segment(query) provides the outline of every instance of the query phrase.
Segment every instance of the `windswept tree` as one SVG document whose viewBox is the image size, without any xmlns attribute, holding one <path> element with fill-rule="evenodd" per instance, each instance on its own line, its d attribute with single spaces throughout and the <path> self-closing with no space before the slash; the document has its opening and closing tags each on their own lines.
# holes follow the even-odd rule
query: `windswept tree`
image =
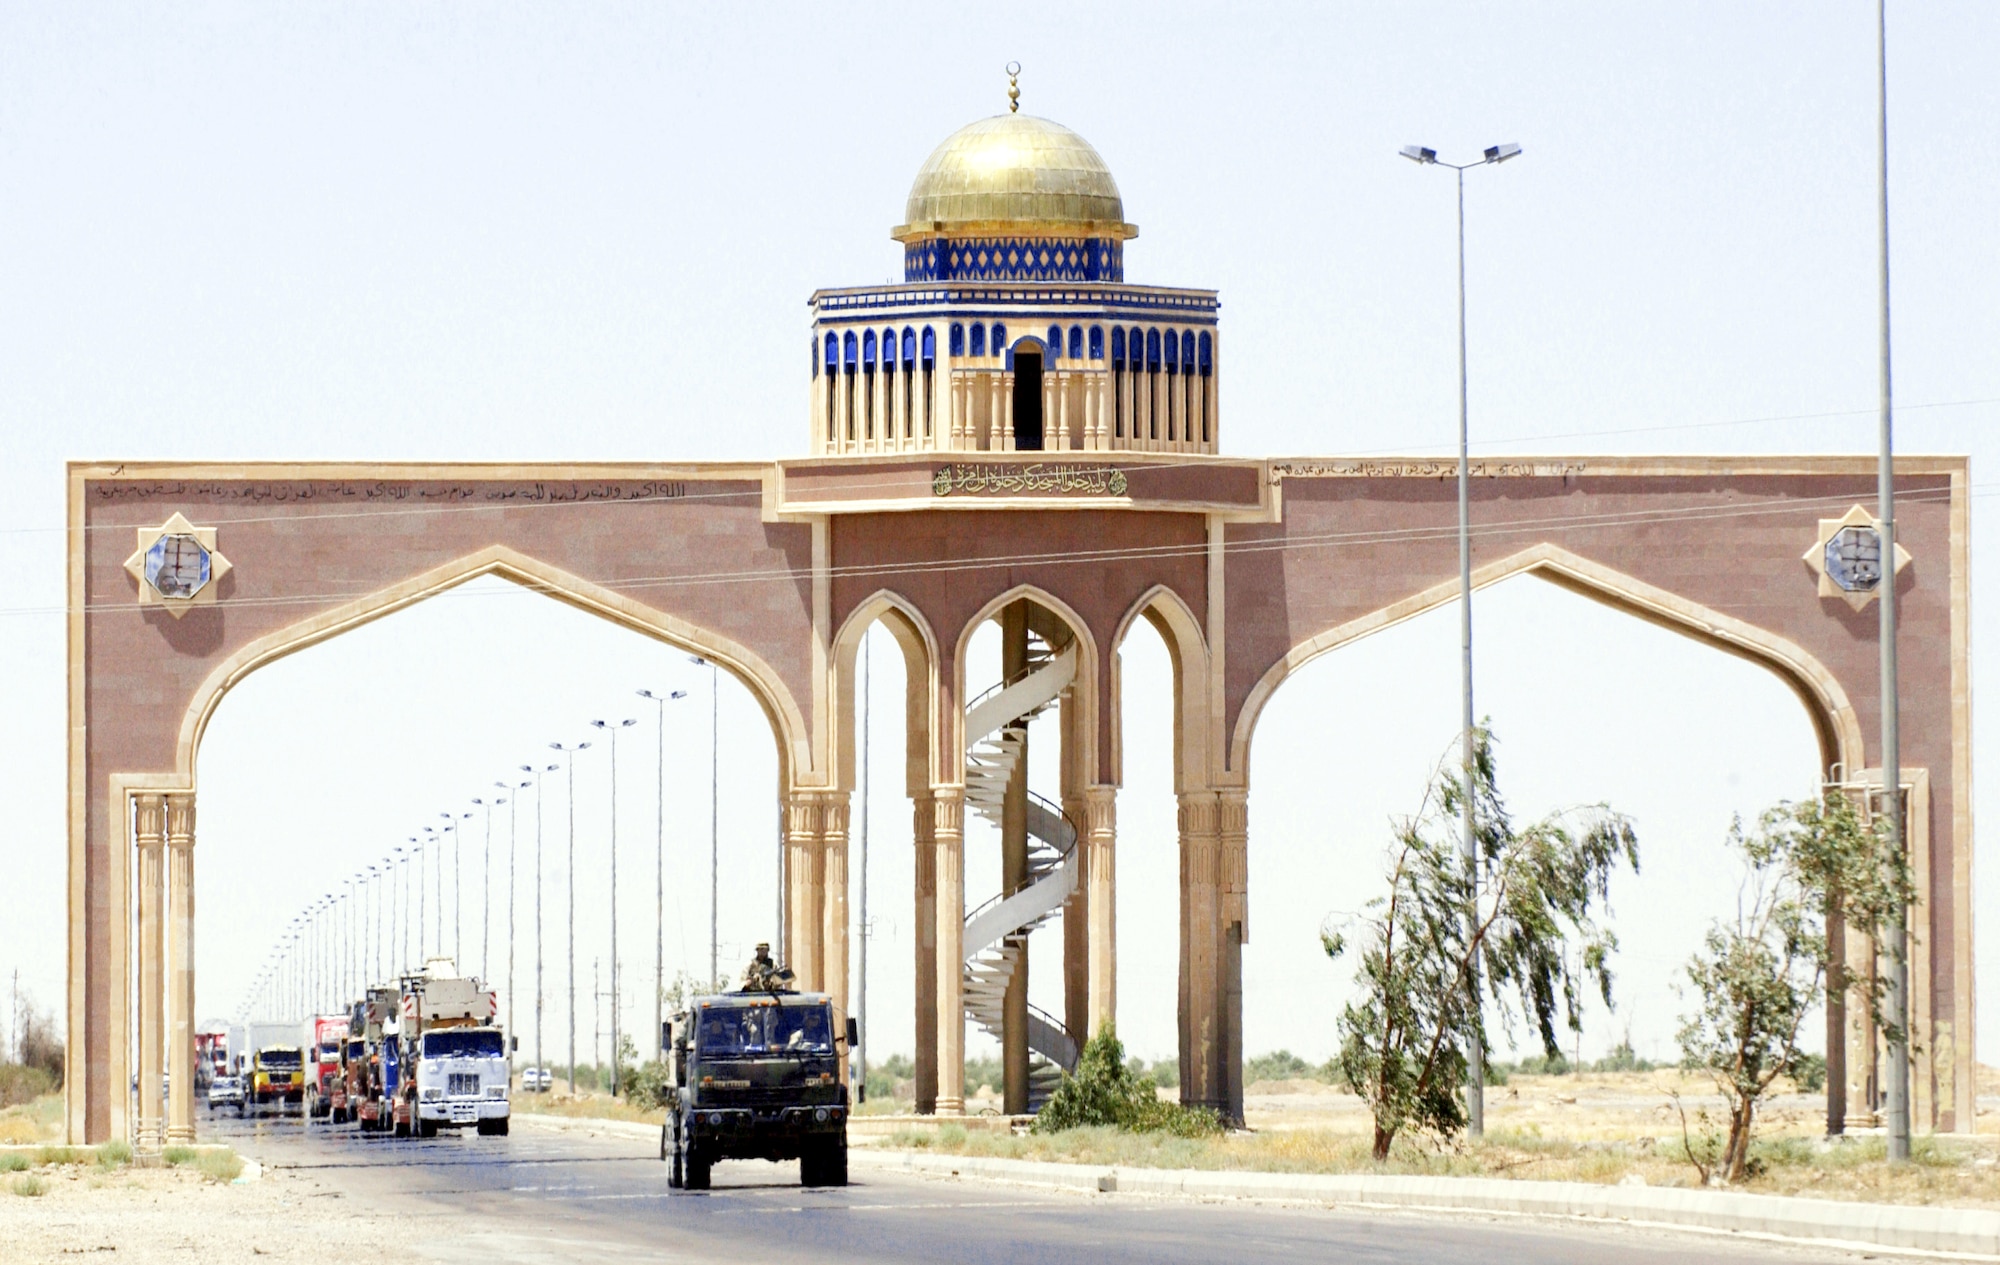
<svg viewBox="0 0 2000 1265">
<path fill-rule="evenodd" d="M 1697 1008 L 1684 1019 L 1678 1035 L 1686 1066 L 1708 1072 L 1728 1104 L 1729 1131 L 1718 1166 L 1725 1181 L 1739 1181 L 1747 1174 L 1750 1143 L 1759 1104 L 1779 1077 L 1801 1078 L 1809 1058 L 1798 1046 L 1803 1021 L 1821 999 L 1830 976 L 1838 987 L 1838 964 L 1830 958 L 1826 920 L 1837 911 L 1855 931 L 1875 938 L 1914 898 L 1907 863 L 1881 828 L 1864 820 L 1846 796 L 1834 793 L 1824 800 L 1781 805 L 1762 814 L 1754 834 L 1733 823 L 1729 843 L 1744 858 L 1745 870 L 1733 919 L 1715 921 L 1685 972 Z M 1892 1042 L 1905 1037 L 1884 1013 L 1879 975 L 1849 984 Z"/>
<path fill-rule="evenodd" d="M 1340 1068 L 1348 1084 L 1369 1106 L 1374 1120 L 1373 1154 L 1383 1160 L 1399 1132 L 1412 1127 L 1448 1139 L 1465 1127 L 1469 1048 L 1475 1039 L 1485 1046 L 1488 1005 L 1511 1027 L 1520 1018 L 1532 1025 L 1549 1057 L 1559 1057 L 1558 1013 L 1570 1032 L 1581 1030 L 1582 987 L 1593 981 L 1608 1006 L 1612 997 L 1608 958 L 1616 938 L 1595 920 L 1616 869 L 1638 865 L 1637 839 L 1629 819 L 1602 805 L 1559 813 L 1517 829 L 1497 789 L 1492 736 L 1484 727 L 1476 732 L 1472 773 L 1476 868 L 1462 854 L 1461 812 L 1467 790 L 1456 760 L 1441 765 L 1417 814 L 1399 823 L 1390 856 L 1387 894 L 1371 902 L 1347 927 L 1359 936 L 1359 998 L 1341 1016 Z M 1323 932 L 1325 952 L 1337 958 L 1347 949 L 1347 931 Z"/>
</svg>

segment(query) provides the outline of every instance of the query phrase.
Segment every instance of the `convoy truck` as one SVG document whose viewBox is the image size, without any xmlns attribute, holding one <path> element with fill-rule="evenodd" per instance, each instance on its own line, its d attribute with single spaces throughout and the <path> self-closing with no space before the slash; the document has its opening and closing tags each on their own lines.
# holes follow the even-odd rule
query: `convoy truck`
<svg viewBox="0 0 2000 1265">
<path fill-rule="evenodd" d="M 349 1026 L 349 1017 L 344 1015 L 317 1015 L 306 1021 L 303 1034 L 307 1068 L 307 1096 L 308 1116 L 316 1118 L 330 1115 L 336 1083 L 339 1078 L 343 1053 Z"/>
<path fill-rule="evenodd" d="M 675 1016 L 664 1038 L 669 1051 L 673 1085 L 667 1121 L 662 1131 L 661 1158 L 669 1163 L 670 1188 L 707 1190 L 714 1162 L 723 1159 L 799 1160 L 803 1186 L 839 1186 L 847 1184 L 846 1122 L 849 1103 L 840 1038 L 850 1045 L 858 1038 L 853 1019 L 836 1025 L 837 1014 L 827 994 L 791 992 L 769 975 L 759 979 L 753 970 L 752 985 L 736 992 L 694 999 L 688 1010 Z"/>
<path fill-rule="evenodd" d="M 228 1050 L 229 1030 L 226 1024 L 212 1022 L 202 1026 L 195 1034 L 194 1082 L 197 1095 L 205 1095 L 215 1078 L 228 1075 L 230 1071 Z"/>
<path fill-rule="evenodd" d="M 433 1137 L 438 1129 L 474 1126 L 481 1135 L 505 1135 L 509 1132 L 511 1075 L 504 1033 L 493 1023 L 498 1000 L 478 979 L 459 976 L 451 959 L 431 959 L 422 975 L 406 978 L 401 1003 L 400 1096 L 412 1131 L 419 1137 Z"/>
<path fill-rule="evenodd" d="M 243 1097 L 239 1104 L 239 1115 L 245 1115 L 275 1105 L 282 1111 L 295 1105 L 303 1109 L 305 1092 L 304 1075 L 304 1053 L 298 1045 L 271 1045 L 257 1049 L 251 1056 L 244 1075 Z"/>
<path fill-rule="evenodd" d="M 347 1119 L 357 1123 L 364 1132 L 386 1129 L 392 1113 L 384 1073 L 383 1046 L 395 1040 L 399 995 L 395 987 L 370 987 L 366 996 L 352 1007 L 342 1082 Z"/>
</svg>

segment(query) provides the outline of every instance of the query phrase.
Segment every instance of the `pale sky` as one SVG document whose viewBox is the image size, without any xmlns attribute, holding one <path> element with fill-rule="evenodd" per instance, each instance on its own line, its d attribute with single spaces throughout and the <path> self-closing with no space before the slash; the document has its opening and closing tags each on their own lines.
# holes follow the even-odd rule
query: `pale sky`
<svg viewBox="0 0 2000 1265">
<path fill-rule="evenodd" d="M 1126 254 L 1133 281 L 1217 287 L 1227 341 L 1220 441 L 1231 455 L 1448 452 L 1456 421 L 1451 179 L 1396 157 L 1411 142 L 1459 159 L 1516 140 L 1522 159 L 1468 175 L 1471 403 L 1475 452 L 1872 452 L 1876 377 L 1874 4 L 1089 6 L 1023 22 L 933 6 L 116 6 L 0 5 L 0 455 L 12 493 L 0 513 L 14 580 L 0 600 L 0 648 L 10 666 L 0 764 L 8 810 L 0 965 L 50 1006 L 63 997 L 64 786 L 62 462 L 71 459 L 703 459 L 796 456 L 806 449 L 805 298 L 814 288 L 898 277 L 894 226 L 916 167 L 946 133 L 1005 107 L 1003 63 L 1022 61 L 1023 108 L 1075 127 L 1103 153 L 1143 234 Z M 568 741 L 599 739 L 577 765 L 579 1030 L 588 1057 L 590 959 L 609 953 L 608 753 L 588 720 L 643 717 L 620 742 L 619 917 L 628 1011 L 650 1022 L 655 788 L 652 713 L 635 689 L 689 689 L 667 737 L 667 971 L 706 962 L 708 678 L 676 652 L 493 582 L 426 605 L 259 672 L 223 703 L 201 754 L 199 1009 L 225 1015 L 298 905 Z M 1602 798 L 1637 818 L 1645 868 L 1615 891 L 1620 1013 L 1591 1016 L 1586 1054 L 1630 1034 L 1642 1053 L 1670 1054 L 1676 969 L 1735 889 L 1718 876 L 1728 819 L 1812 790 L 1815 754 L 1804 711 L 1774 676 L 1531 580 L 1512 581 L 1477 598 L 1479 707 L 1498 727 L 1506 792 L 1523 814 Z M 1349 980 L 1318 952 L 1319 924 L 1369 896 L 1391 814 L 1410 810 L 1456 727 L 1456 611 L 1447 608 L 1321 660 L 1277 695 L 1253 752 L 1246 1046 L 1326 1057 Z M 1997 789 L 1983 663 L 2000 645 L 1976 615 L 1994 572 L 1988 461 L 2000 456 L 2000 136 L 2000 5 L 1899 0 L 1890 6 L 1895 353 L 1900 448 L 1974 456 L 1975 806 Z M 1137 1053 L 1173 1052 L 1174 840 L 1159 692 L 1166 656 L 1144 633 L 1127 650 L 1127 782 L 1120 801 L 1121 1030 Z M 726 678 L 721 688 L 721 943 L 729 969 L 772 927 L 775 756 L 761 718 Z M 871 1039 L 876 1055 L 911 1048 L 908 808 L 886 776 L 871 797 Z M 544 821 L 545 1035 L 554 1059 L 567 1028 L 563 792 L 551 778 Z M 894 768 L 900 666 L 885 640 L 875 653 L 877 767 Z M 967 868 L 973 904 L 998 884 L 995 841 L 974 834 Z M 1035 946 L 1036 1001 L 1058 1012 L 1057 928 Z M 516 992 L 530 996 L 533 948 L 524 877 Z M 2000 941 L 1979 921 L 1980 997 L 2000 974 Z M 1981 1055 L 2000 1061 L 2000 1007 L 1980 1006 Z M 1997 890 L 1983 858 L 1975 871 L 1982 920 Z M 477 967 L 477 925 L 468 905 L 462 951 Z"/>
</svg>

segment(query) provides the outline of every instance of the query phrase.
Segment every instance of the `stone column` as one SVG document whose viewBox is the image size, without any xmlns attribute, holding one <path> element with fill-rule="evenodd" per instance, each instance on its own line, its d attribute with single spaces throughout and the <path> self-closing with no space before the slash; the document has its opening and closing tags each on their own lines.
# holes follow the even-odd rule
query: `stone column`
<svg viewBox="0 0 2000 1265">
<path fill-rule="evenodd" d="M 1219 1071 L 1222 1035 L 1220 1028 L 1221 983 L 1218 958 L 1221 897 L 1217 796 L 1208 790 L 1180 794 L 1179 817 L 1183 926 L 1181 953 L 1183 984 L 1181 1015 L 1184 1072 L 1181 1097 L 1184 1103 L 1222 1108 Z"/>
<path fill-rule="evenodd" d="M 928 792 L 912 795 L 914 856 L 915 1008 L 914 1110 L 921 1114 L 935 1113 L 938 1088 L 938 982 L 936 860 L 936 800 Z"/>
<path fill-rule="evenodd" d="M 820 853 L 822 865 L 821 904 L 822 988 L 844 1014 L 848 1009 L 849 981 L 848 941 L 849 917 L 847 893 L 849 874 L 848 851 L 848 824 L 849 800 L 846 792 L 829 792 L 822 803 Z"/>
<path fill-rule="evenodd" d="M 1089 995 L 1088 1028 L 1093 1033 L 1105 1023 L 1116 1019 L 1115 786 L 1096 786 L 1085 791 L 1086 868 L 1084 879 L 1087 895 Z"/>
<path fill-rule="evenodd" d="M 1069 397 L 1070 373 L 1062 371 L 1050 376 L 1053 382 L 1045 388 L 1045 401 L 1052 397 L 1056 426 L 1056 450 L 1067 451 L 1071 449 Z M 1046 428 L 1050 419 L 1050 406 L 1045 402 L 1044 423 Z"/>
<path fill-rule="evenodd" d="M 935 903 L 936 950 L 937 1078 L 936 1114 L 963 1115 L 965 1102 L 964 1073 L 963 952 L 964 908 L 963 848 L 964 786 L 944 785 L 934 787 Z"/>
<path fill-rule="evenodd" d="M 1012 404 L 1015 387 L 1015 378 L 1013 372 L 1001 372 L 989 375 L 992 383 L 991 396 L 991 418 L 990 425 L 992 436 L 990 447 L 995 450 L 1015 451 L 1016 447 L 1012 424 Z"/>
<path fill-rule="evenodd" d="M 191 791 L 167 795 L 167 934 L 168 944 L 167 1009 L 169 1096 L 167 1138 L 170 1143 L 185 1144 L 194 1141 L 193 1061 L 194 1055 L 194 918 L 193 853 L 195 822 L 195 796 Z"/>
<path fill-rule="evenodd" d="M 820 984 L 821 867 L 818 859 L 821 805 L 815 791 L 793 791 L 786 801 L 786 914 L 784 957 L 801 991 L 818 991 Z"/>
<path fill-rule="evenodd" d="M 160 1090 L 164 1042 L 162 1013 L 164 993 L 161 934 L 166 801 L 162 794 L 142 794 L 134 797 L 138 881 L 137 996 L 139 1050 L 137 1067 L 136 1144 L 142 1150 L 158 1150 L 164 1142 Z M 128 1093 L 126 1086 L 115 1086 L 114 1093 Z"/>
<path fill-rule="evenodd" d="M 1231 788 L 1218 792 L 1218 835 L 1220 870 L 1221 944 L 1221 1012 L 1219 1020 L 1223 1040 L 1222 1089 L 1225 1119 L 1241 1124 L 1243 1115 L 1242 979 L 1242 948 L 1248 942 L 1247 893 L 1247 789 Z"/>
</svg>

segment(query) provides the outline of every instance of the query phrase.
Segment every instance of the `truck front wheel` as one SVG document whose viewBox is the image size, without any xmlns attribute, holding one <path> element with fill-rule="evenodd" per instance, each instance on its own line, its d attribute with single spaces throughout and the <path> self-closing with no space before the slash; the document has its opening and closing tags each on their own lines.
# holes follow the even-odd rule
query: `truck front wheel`
<svg viewBox="0 0 2000 1265">
<path fill-rule="evenodd" d="M 505 1117 L 482 1119 L 477 1122 L 477 1132 L 482 1136 L 507 1136 L 509 1132 L 509 1119 Z"/>
<path fill-rule="evenodd" d="M 415 1126 L 415 1133 L 418 1138 L 434 1138 L 438 1130 L 437 1122 L 427 1119 L 419 1118 L 413 1122 Z"/>
<path fill-rule="evenodd" d="M 706 1150 L 696 1143 L 690 1143 L 686 1149 L 686 1165 L 684 1179 L 685 1188 L 691 1190 L 710 1190 L 711 1178 L 712 1158 Z"/>
</svg>

